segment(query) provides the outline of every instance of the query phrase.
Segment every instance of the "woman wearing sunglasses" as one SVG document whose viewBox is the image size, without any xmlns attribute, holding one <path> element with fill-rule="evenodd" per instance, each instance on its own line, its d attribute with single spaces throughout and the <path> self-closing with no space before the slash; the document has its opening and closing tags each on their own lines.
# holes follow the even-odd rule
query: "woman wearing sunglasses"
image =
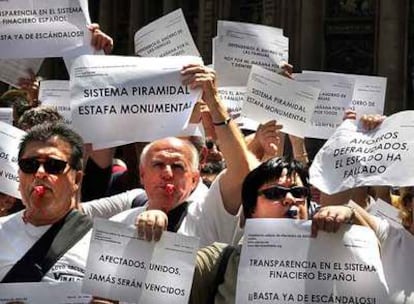
<svg viewBox="0 0 414 304">
<path fill-rule="evenodd" d="M 247 175 L 244 181 L 242 189 L 242 195 L 243 209 L 245 218 L 285 218 L 308 219 L 309 190 L 308 177 L 308 172 L 301 162 L 295 160 L 289 161 L 284 158 L 273 158 L 263 163 Z"/>
<path fill-rule="evenodd" d="M 298 161 L 290 161 L 285 158 L 273 158 L 263 163 L 248 174 L 243 182 L 242 193 L 243 210 L 245 218 L 285 218 L 308 219 L 308 205 L 310 201 L 307 169 Z M 208 247 L 201 249 L 198 254 L 190 299 L 190 303 L 235 303 L 235 298 L 238 268 L 241 250 L 241 245 L 234 247 L 216 243 Z M 322 209 L 316 214 L 317 222 L 311 227 L 315 230 L 320 229 L 332 232 L 336 231 L 341 223 L 349 222 L 356 214 L 352 208 L 345 206 L 330 206 Z"/>
</svg>

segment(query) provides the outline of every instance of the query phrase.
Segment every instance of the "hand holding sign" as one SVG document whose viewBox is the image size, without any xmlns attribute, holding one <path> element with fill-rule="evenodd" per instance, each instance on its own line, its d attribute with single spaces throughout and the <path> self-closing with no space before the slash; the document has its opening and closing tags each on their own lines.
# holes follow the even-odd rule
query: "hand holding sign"
<svg viewBox="0 0 414 304">
<path fill-rule="evenodd" d="M 181 73 L 183 77 L 183 85 L 189 85 L 191 89 L 195 89 L 200 86 L 203 90 L 202 99 L 207 102 L 214 98 L 217 93 L 216 84 L 216 72 L 212 69 L 202 65 L 196 64 L 190 64 L 183 67 Z"/>
<path fill-rule="evenodd" d="M 386 117 L 384 115 L 376 114 L 364 114 L 361 118 L 360 122 L 361 122 L 362 127 L 368 131 L 370 131 L 378 127 L 383 122 Z"/>
<path fill-rule="evenodd" d="M 144 239 L 148 241 L 159 241 L 161 237 L 163 231 L 167 229 L 168 223 L 168 217 L 163 211 L 159 210 L 146 210 L 137 216 L 135 224 L 137 228 L 139 237 Z"/>
<path fill-rule="evenodd" d="M 107 54 L 111 54 L 113 47 L 113 39 L 102 31 L 101 32 L 99 24 L 95 23 L 88 25 L 88 29 L 92 32 L 91 44 L 97 51 L 102 50 Z"/>
</svg>

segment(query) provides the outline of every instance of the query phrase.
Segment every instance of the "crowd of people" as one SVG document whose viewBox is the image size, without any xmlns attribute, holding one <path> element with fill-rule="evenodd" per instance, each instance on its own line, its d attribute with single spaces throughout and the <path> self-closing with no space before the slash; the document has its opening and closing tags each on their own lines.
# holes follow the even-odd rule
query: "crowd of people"
<svg viewBox="0 0 414 304">
<path fill-rule="evenodd" d="M 116 148 L 92 151 L 77 133 L 63 123 L 63 117 L 53 109 L 41 105 L 36 96 L 36 78 L 22 82 L 22 89 L 6 92 L 0 99 L 0 106 L 13 108 L 14 125 L 27 132 L 19 147 L 18 159 L 21 200 L 0 193 L 0 283 L 42 281 L 46 282 L 82 280 L 85 274 L 93 217 L 101 217 L 136 226 L 140 237 L 149 241 L 159 241 L 164 230 L 201 238 L 189 303 L 235 303 L 237 275 L 243 239 L 243 228 L 248 218 L 282 218 L 312 220 L 312 230 L 315 237 L 319 230 L 336 233 L 343 224 L 364 225 L 374 231 L 378 241 L 390 295 L 395 296 L 394 303 L 414 303 L 414 289 L 413 274 L 407 274 L 406 265 L 413 262 L 406 259 L 413 253 L 399 254 L 414 241 L 413 200 L 413 187 L 400 188 L 398 197 L 391 197 L 391 186 L 356 188 L 332 195 L 321 193 L 309 183 L 309 166 L 304 139 L 283 133 L 283 126 L 275 120 L 260 125 L 254 133 L 245 136 L 240 128 L 230 117 L 226 107 L 218 95 L 215 70 L 201 65 L 187 65 L 181 71 L 183 85 L 202 88 L 201 103 L 203 124 L 209 131 L 208 139 L 196 136 L 160 138 L 144 145 L 136 162 L 138 168 L 132 168 L 126 160 L 114 171 L 117 155 Z M 399 208 L 406 231 L 399 230 L 386 221 L 369 214 L 366 209 L 378 197 Z M 92 45 L 110 54 L 113 40 L 94 25 L 90 29 L 93 34 Z M 376 129 L 385 118 L 377 115 L 365 115 L 360 119 L 366 130 Z M 109 300 L 94 298 L 95 303 L 116 303 L 117 299 Z M 137 172 L 137 184 L 124 177 Z M 285 154 L 284 141 L 290 141 L 292 150 Z M 355 113 L 348 111 L 345 119 L 355 119 Z M 284 72 L 291 76 L 291 66 L 286 64 Z M 222 280 L 217 284 L 217 277 L 221 271 Z"/>
</svg>

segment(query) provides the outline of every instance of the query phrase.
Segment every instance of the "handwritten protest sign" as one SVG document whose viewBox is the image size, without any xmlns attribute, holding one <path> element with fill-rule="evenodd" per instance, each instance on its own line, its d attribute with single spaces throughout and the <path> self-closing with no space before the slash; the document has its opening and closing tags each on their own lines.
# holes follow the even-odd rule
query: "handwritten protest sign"
<svg viewBox="0 0 414 304">
<path fill-rule="evenodd" d="M 295 74 L 295 80 L 308 85 L 321 89 L 314 111 L 312 115 L 310 127 L 306 130 L 306 137 L 328 139 L 334 132 L 338 126 L 342 123 L 344 114 L 346 109 L 350 108 L 350 105 L 354 90 L 354 82 L 352 79 L 341 76 L 321 73 L 309 73 Z"/>
<path fill-rule="evenodd" d="M 25 134 L 25 132 L 8 124 L 4 122 L 0 121 L 0 191 L 6 194 L 17 198 L 21 198 L 20 192 L 18 190 L 19 181 L 18 172 L 18 166 L 17 162 L 18 150 L 19 145 L 22 138 Z"/>
<path fill-rule="evenodd" d="M 387 291 L 376 238 L 372 230 L 356 225 L 343 228 L 335 234 L 319 232 L 317 238 L 310 238 L 310 221 L 296 221 L 288 219 L 255 219 L 247 220 L 237 279 L 237 286 L 236 303 L 385 303 Z"/>
<path fill-rule="evenodd" d="M 142 28 L 136 32 L 134 37 L 135 45 L 135 54 L 142 57 L 154 57 L 177 56 L 187 55 L 196 56 L 200 55 L 192 37 L 184 17 L 182 10 L 178 9 L 158 19 Z"/>
<path fill-rule="evenodd" d="M 70 77 L 72 120 L 73 127 L 83 136 L 84 140 L 102 148 L 111 147 L 138 141 L 151 141 L 155 139 L 179 134 L 187 125 L 195 103 L 199 98 L 201 93 L 200 89 L 192 89 L 183 85 L 180 72 L 183 66 L 190 63 L 201 63 L 201 59 L 197 57 L 188 57 L 184 56 L 157 58 L 123 57 L 117 56 L 81 56 L 76 59 L 72 66 Z M 103 126 L 110 126 L 110 128 L 103 128 Z"/>
<path fill-rule="evenodd" d="M 39 282 L 33 283 L 29 282 L 21 283 L 14 283 L 0 284 L 0 304 L 13 304 L 11 303 L 20 304 L 26 303 L 35 304 L 40 304 L 51 303 L 51 299 L 53 299 L 53 303 L 66 304 L 88 304 L 92 301 L 92 296 L 83 294 L 81 294 L 81 281 L 77 282 Z"/>
<path fill-rule="evenodd" d="M 30 78 L 28 71 L 31 70 L 35 75 L 38 72 L 43 61 L 43 59 L 32 58 L 30 59 L 18 59 L 14 60 L 10 59 L 0 59 L 0 80 L 8 84 L 18 88 L 19 86 L 18 81 L 19 83 L 19 78 Z"/>
<path fill-rule="evenodd" d="M 369 213 L 375 216 L 379 217 L 388 221 L 389 223 L 397 228 L 402 228 L 402 221 L 400 217 L 399 216 L 399 210 L 390 204 L 380 199 L 378 199 L 373 205 L 369 206 Z"/>
<path fill-rule="evenodd" d="M 387 79 L 384 77 L 362 75 L 350 74 L 334 73 L 330 72 L 310 71 L 303 70 L 303 74 L 310 73 L 316 74 L 319 73 L 328 74 L 334 76 L 339 76 L 346 77 L 355 82 L 353 95 L 351 103 L 350 108 L 356 111 L 358 119 L 365 114 L 383 114 L 385 102 L 386 89 Z"/>
<path fill-rule="evenodd" d="M 57 112 L 63 116 L 64 122 L 68 125 L 72 124 L 71 110 L 70 105 L 70 100 L 69 81 L 63 80 L 47 80 L 40 82 L 39 91 L 39 96 L 38 98 L 42 105 L 49 106 L 53 107 Z"/>
<path fill-rule="evenodd" d="M 274 119 L 283 124 L 283 132 L 304 138 L 306 128 L 309 126 L 311 116 L 314 110 L 315 104 L 321 89 L 310 87 L 300 83 L 279 75 L 257 66 L 253 66 L 248 83 L 246 99 L 243 106 L 242 113 L 248 117 L 261 123 Z"/>
<path fill-rule="evenodd" d="M 4 122 L 10 125 L 14 124 L 13 123 L 13 109 L 11 108 L 0 108 L 0 121 Z"/>
<path fill-rule="evenodd" d="M 194 269 L 196 251 L 198 247 L 198 239 L 168 232 L 164 232 L 159 242 L 149 242 L 138 238 L 136 228 L 127 226 L 123 224 L 102 219 L 95 219 L 93 233 L 88 257 L 85 277 L 82 288 L 83 292 L 106 298 L 120 300 L 135 303 L 186 303 L 189 296 Z"/>
<path fill-rule="evenodd" d="M 2 52 L 0 52 L 0 58 L 27 58 L 56 57 L 65 56 L 76 51 L 77 48 L 84 48 L 88 50 L 92 53 L 92 48 L 90 45 L 91 35 L 87 27 L 87 19 L 80 5 L 79 0 L 63 0 L 59 1 L 51 0 L 16 0 L 12 1 L 0 1 L 0 41 L 2 45 Z"/>
<path fill-rule="evenodd" d="M 310 168 L 310 181 L 315 187 L 328 194 L 332 194 L 356 187 L 374 185 L 382 185 L 405 186 L 414 185 L 414 175 L 401 173 L 414 171 L 414 139 L 412 135 L 414 124 L 414 111 L 403 111 L 388 117 L 379 128 L 370 132 L 364 132 L 358 128 L 357 122 L 350 120 L 345 121 L 325 144 L 317 154 Z"/>
</svg>

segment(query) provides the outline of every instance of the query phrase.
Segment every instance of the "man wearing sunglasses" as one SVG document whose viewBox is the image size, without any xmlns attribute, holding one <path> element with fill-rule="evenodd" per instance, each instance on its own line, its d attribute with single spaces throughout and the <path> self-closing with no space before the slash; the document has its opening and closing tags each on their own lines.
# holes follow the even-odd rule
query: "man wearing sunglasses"
<svg viewBox="0 0 414 304">
<path fill-rule="evenodd" d="M 65 281 L 74 281 L 83 277 L 89 243 L 86 239 L 78 242 L 91 227 L 90 220 L 77 211 L 80 184 L 82 179 L 82 167 L 83 143 L 80 136 L 63 124 L 44 124 L 32 127 L 21 142 L 18 155 L 19 175 L 20 183 L 19 188 L 25 209 L 8 217 L 0 223 L 0 241 L 2 248 L 0 252 L 0 279 L 4 282 Z"/>
</svg>

